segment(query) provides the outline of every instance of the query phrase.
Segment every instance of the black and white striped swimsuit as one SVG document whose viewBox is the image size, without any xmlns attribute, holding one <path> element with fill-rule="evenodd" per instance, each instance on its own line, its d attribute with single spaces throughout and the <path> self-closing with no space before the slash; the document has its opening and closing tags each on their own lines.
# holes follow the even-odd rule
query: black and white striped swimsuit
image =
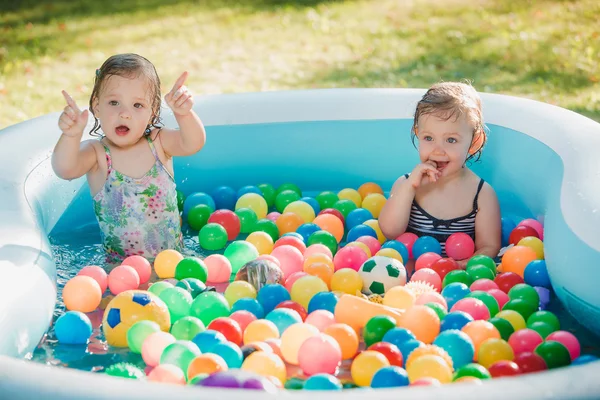
<svg viewBox="0 0 600 400">
<path fill-rule="evenodd" d="M 440 242 L 442 251 L 442 257 L 447 257 L 445 250 L 445 242 L 451 234 L 459 232 L 468 234 L 475 241 L 475 220 L 478 209 L 478 196 L 485 182 L 481 178 L 473 202 L 473 209 L 469 214 L 459 217 L 445 220 L 436 218 L 432 216 L 419 205 L 416 200 L 413 200 L 409 219 L 406 232 L 414 233 L 418 236 L 432 236 Z M 408 173 L 404 176 L 408 179 Z"/>
</svg>

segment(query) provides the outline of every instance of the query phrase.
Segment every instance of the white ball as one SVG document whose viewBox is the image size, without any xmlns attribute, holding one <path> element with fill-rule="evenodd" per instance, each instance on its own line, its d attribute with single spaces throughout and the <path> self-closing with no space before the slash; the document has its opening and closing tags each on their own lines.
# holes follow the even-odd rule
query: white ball
<svg viewBox="0 0 600 400">
<path fill-rule="evenodd" d="M 376 293 L 377 294 L 384 294 L 393 287 L 398 286 L 405 286 L 407 279 L 406 269 L 403 264 L 396 259 L 384 256 L 373 256 L 364 262 L 358 270 L 359 274 L 363 281 L 363 292 L 366 294 Z"/>
</svg>

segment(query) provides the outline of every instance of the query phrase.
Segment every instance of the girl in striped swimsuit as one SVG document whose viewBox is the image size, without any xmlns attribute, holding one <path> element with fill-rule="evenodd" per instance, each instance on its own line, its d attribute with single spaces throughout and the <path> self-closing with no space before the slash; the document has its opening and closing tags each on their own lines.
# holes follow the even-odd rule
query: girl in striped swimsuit
<svg viewBox="0 0 600 400">
<path fill-rule="evenodd" d="M 487 138 L 482 114 L 480 97 L 473 87 L 466 83 L 446 82 L 433 85 L 417 104 L 412 130 L 412 140 L 417 139 L 420 162 L 411 173 L 401 176 L 393 186 L 388 200 L 383 208 L 379 217 L 380 228 L 386 237 L 395 238 L 405 232 L 412 232 L 419 236 L 433 236 L 442 244 L 442 256 L 446 257 L 445 242 L 450 235 L 460 231 L 471 236 L 475 243 L 475 253 L 496 257 L 501 247 L 501 220 L 498 199 L 492 187 L 469 169 L 466 165 L 468 161 L 480 155 Z M 457 260 L 463 269 L 467 260 Z"/>
</svg>

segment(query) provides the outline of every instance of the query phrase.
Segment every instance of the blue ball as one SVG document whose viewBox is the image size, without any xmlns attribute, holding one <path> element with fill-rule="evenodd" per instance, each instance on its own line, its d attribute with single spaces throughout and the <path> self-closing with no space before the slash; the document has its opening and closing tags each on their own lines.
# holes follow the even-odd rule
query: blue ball
<svg viewBox="0 0 600 400">
<path fill-rule="evenodd" d="M 423 254 L 430 252 L 436 253 L 441 255 L 441 245 L 438 240 L 431 236 L 420 236 L 414 243 L 412 248 L 413 258 L 416 260 Z"/>
<path fill-rule="evenodd" d="M 398 347 L 405 342 L 411 340 L 416 340 L 416 336 L 409 330 L 405 328 L 396 327 L 387 331 L 383 336 L 382 341 L 396 345 Z"/>
<path fill-rule="evenodd" d="M 465 365 L 473 362 L 475 352 L 475 348 L 473 342 L 467 334 L 459 330 L 447 330 L 440 333 L 434 341 L 433 344 L 445 350 L 452 359 L 453 361 L 453 368 L 457 370 Z"/>
<path fill-rule="evenodd" d="M 263 194 L 261 190 L 257 187 L 255 186 L 249 185 L 240 188 L 237 193 L 237 197 L 238 199 L 245 194 L 250 193 L 254 193 L 263 196 Z"/>
<path fill-rule="evenodd" d="M 509 238 L 512 231 L 516 228 L 516 224 L 513 220 L 512 218 L 506 217 L 502 217 L 501 220 L 501 243 L 503 247 L 507 246 L 509 243 Z"/>
<path fill-rule="evenodd" d="M 237 199 L 237 195 L 235 190 L 228 186 L 220 186 L 215 189 L 210 193 L 215 203 L 215 210 L 219 209 L 223 209 L 234 210 Z"/>
<path fill-rule="evenodd" d="M 403 360 L 408 360 L 408 358 L 412 352 L 413 351 L 418 348 L 426 345 L 422 342 L 418 340 L 414 339 L 410 339 L 406 341 L 405 341 L 399 345 L 397 345 L 397 346 L 402 354 Z"/>
<path fill-rule="evenodd" d="M 397 251 L 401 256 L 404 264 L 408 263 L 409 257 L 409 253 L 407 247 L 402 243 L 396 240 L 389 240 L 383 244 L 381 248 L 391 248 Z"/>
<path fill-rule="evenodd" d="M 278 308 L 270 312 L 266 315 L 265 319 L 270 321 L 274 323 L 277 327 L 280 335 L 290 326 L 297 323 L 301 323 L 302 319 L 297 311 L 287 308 Z"/>
<path fill-rule="evenodd" d="M 332 292 L 319 292 L 313 296 L 309 302 L 307 310 L 309 314 L 316 310 L 322 309 L 334 313 L 338 300 L 337 296 Z"/>
<path fill-rule="evenodd" d="M 321 228 L 317 225 L 313 223 L 306 223 L 301 225 L 297 228 L 296 232 L 302 236 L 305 243 L 308 242 L 309 236 L 313 233 L 321 230 Z"/>
<path fill-rule="evenodd" d="M 409 385 L 409 379 L 406 370 L 400 367 L 396 366 L 389 366 L 379 369 L 372 378 L 371 385 L 372 388 L 381 388 L 400 387 Z"/>
<path fill-rule="evenodd" d="M 210 349 L 210 353 L 212 353 L 221 356 L 226 363 L 229 369 L 240 368 L 242 364 L 243 360 L 243 354 L 241 350 L 238 346 L 233 343 L 227 341 L 225 342 L 221 342 L 215 345 Z"/>
<path fill-rule="evenodd" d="M 320 211 L 320 206 L 318 202 L 315 198 L 309 197 L 304 197 L 299 200 L 302 201 L 303 201 L 309 204 L 313 209 L 315 213 L 315 215 L 319 215 L 318 214 L 321 210 Z"/>
<path fill-rule="evenodd" d="M 197 334 L 191 341 L 196 344 L 202 353 L 210 352 L 212 348 L 218 344 L 227 342 L 226 337 L 220 332 L 208 329 L 204 331 Z"/>
<path fill-rule="evenodd" d="M 305 382 L 303 388 L 305 390 L 342 390 L 342 385 L 339 379 L 329 374 L 321 373 L 310 376 Z"/>
<path fill-rule="evenodd" d="M 241 298 L 234 303 L 231 309 L 231 313 L 241 310 L 247 311 L 251 313 L 259 319 L 264 318 L 265 312 L 263 307 L 256 299 L 250 298 Z"/>
<path fill-rule="evenodd" d="M 372 214 L 369 210 L 362 208 L 356 208 L 348 213 L 345 219 L 346 230 L 349 230 L 356 226 L 360 225 L 369 220 L 374 218 Z"/>
<path fill-rule="evenodd" d="M 581 365 L 600 360 L 599 359 L 599 358 L 593 355 L 589 354 L 585 355 L 582 355 L 578 357 L 574 360 L 572 361 L 571 365 Z"/>
<path fill-rule="evenodd" d="M 547 269 L 545 260 L 535 260 L 528 263 L 524 271 L 524 279 L 525 283 L 531 286 L 540 286 L 551 290 L 551 284 L 549 276 Z"/>
<path fill-rule="evenodd" d="M 57 320 L 54 327 L 55 335 L 59 343 L 66 344 L 86 344 L 92 334 L 92 325 L 88 316 L 82 312 L 76 311 L 68 311 L 60 316 Z"/>
<path fill-rule="evenodd" d="M 296 232 L 288 232 L 284 234 L 280 237 L 291 236 L 295 237 L 305 242 L 304 237 L 300 234 Z"/>
<path fill-rule="evenodd" d="M 347 243 L 355 241 L 359 238 L 363 236 L 371 236 L 377 239 L 377 233 L 372 227 L 363 224 L 359 224 L 349 230 L 347 236 Z"/>
<path fill-rule="evenodd" d="M 447 304 L 449 311 L 455 303 L 463 298 L 471 292 L 467 285 L 461 282 L 454 282 L 449 284 L 443 288 L 441 294 L 446 299 Z"/>
<path fill-rule="evenodd" d="M 197 192 L 192 194 L 185 199 L 183 211 L 183 216 L 185 220 L 185 218 L 190 209 L 197 205 L 202 204 L 209 206 L 212 210 L 216 210 L 216 206 L 214 201 L 212 197 L 205 193 L 201 192 Z"/>
<path fill-rule="evenodd" d="M 268 284 L 259 289 L 257 294 L 257 298 L 258 302 L 262 305 L 264 311 L 266 315 L 267 314 L 274 310 L 277 305 L 284 301 L 291 300 L 290 294 L 286 288 L 280 284 Z"/>
<path fill-rule="evenodd" d="M 474 320 L 472 316 L 462 311 L 454 311 L 449 313 L 442 319 L 440 329 L 441 331 L 452 330 L 460 330 L 468 323 Z"/>
</svg>

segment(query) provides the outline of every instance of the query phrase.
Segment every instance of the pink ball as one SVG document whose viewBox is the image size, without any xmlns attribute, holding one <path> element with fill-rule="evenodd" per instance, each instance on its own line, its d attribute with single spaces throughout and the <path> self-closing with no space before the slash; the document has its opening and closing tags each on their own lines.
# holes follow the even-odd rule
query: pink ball
<svg viewBox="0 0 600 400">
<path fill-rule="evenodd" d="M 439 254 L 431 252 L 428 252 L 423 254 L 416 260 L 415 265 L 415 271 L 417 271 L 424 268 L 431 268 L 431 267 L 434 263 L 442 258 Z"/>
<path fill-rule="evenodd" d="M 372 255 L 375 255 L 380 249 L 382 245 L 377 238 L 375 238 L 371 236 L 362 236 L 355 240 L 358 242 L 364 243 L 370 250 Z"/>
<path fill-rule="evenodd" d="M 482 278 L 477 280 L 471 284 L 470 289 L 472 291 L 487 291 L 491 289 L 499 289 L 498 285 L 492 280 L 486 278 Z"/>
<path fill-rule="evenodd" d="M 149 381 L 167 383 L 185 385 L 186 381 L 184 373 L 180 368 L 172 364 L 160 364 L 151 370 L 147 378 Z"/>
<path fill-rule="evenodd" d="M 499 289 L 489 289 L 485 291 L 490 294 L 495 298 L 498 303 L 500 311 L 503 307 L 509 300 L 508 294 Z"/>
<path fill-rule="evenodd" d="M 160 361 L 160 358 L 165 348 L 176 341 L 175 337 L 171 334 L 163 331 L 160 331 L 149 334 L 143 342 L 141 352 L 144 362 L 149 366 L 153 367 L 158 365 Z"/>
<path fill-rule="evenodd" d="M 256 316 L 250 312 L 245 310 L 240 310 L 233 312 L 229 317 L 238 323 L 241 329 L 242 333 L 243 333 L 248 325 L 249 324 L 254 321 L 258 319 L 257 318 Z"/>
<path fill-rule="evenodd" d="M 407 247 L 409 255 L 409 258 L 413 258 L 412 249 L 413 245 L 418 238 L 417 234 L 406 232 L 396 238 L 395 240 L 400 242 L 404 244 Z"/>
<path fill-rule="evenodd" d="M 534 352 L 535 348 L 544 341 L 541 335 L 537 332 L 528 328 L 524 328 L 517 331 L 512 334 L 509 338 L 508 343 L 512 348 L 515 356 L 527 352 Z"/>
<path fill-rule="evenodd" d="M 283 245 L 290 245 L 296 248 L 297 248 L 303 255 L 307 248 L 304 242 L 300 239 L 296 237 L 292 236 L 283 236 L 278 239 L 274 244 L 274 248 L 276 248 Z"/>
<path fill-rule="evenodd" d="M 334 314 L 327 310 L 322 309 L 318 309 L 309 314 L 306 318 L 304 322 L 312 325 L 318 328 L 322 332 L 329 326 L 335 323 L 335 319 Z"/>
<path fill-rule="evenodd" d="M 543 241 L 543 224 L 538 221 L 534 219 L 525 219 L 520 222 L 519 222 L 517 226 L 528 226 L 532 228 L 538 233 L 539 239 Z"/>
<path fill-rule="evenodd" d="M 339 344 L 332 336 L 321 333 L 305 340 L 299 348 L 298 357 L 299 366 L 307 376 L 323 373 L 334 374 L 341 363 L 342 357 L 341 349 Z"/>
<path fill-rule="evenodd" d="M 421 281 L 429 283 L 437 290 L 435 291 L 441 292 L 442 288 L 442 280 L 438 273 L 433 270 L 429 268 L 421 268 L 416 271 L 410 278 L 411 281 Z"/>
<path fill-rule="evenodd" d="M 474 298 L 463 298 L 455 303 L 451 308 L 451 312 L 458 311 L 462 311 L 472 316 L 476 320 L 487 320 L 490 318 L 490 314 L 489 310 L 485 304 L 481 300 Z"/>
<path fill-rule="evenodd" d="M 458 233 L 451 234 L 446 241 L 445 246 L 446 252 L 449 257 L 458 260 L 464 260 L 470 258 L 474 253 L 475 249 L 475 245 L 473 240 L 470 236 L 465 233 L 457 232 Z"/>
<path fill-rule="evenodd" d="M 440 304 L 447 312 L 448 308 L 447 302 L 444 297 L 440 293 L 436 292 L 425 292 L 417 297 L 415 304 L 420 305 L 424 305 L 428 303 L 435 303 Z"/>
<path fill-rule="evenodd" d="M 133 267 L 137 272 L 139 276 L 140 280 L 140 284 L 146 283 L 150 279 L 152 271 L 151 265 L 149 261 L 145 258 L 138 255 L 133 255 L 135 256 L 130 256 L 125 259 L 122 263 L 122 265 L 127 265 Z"/>
<path fill-rule="evenodd" d="M 333 259 L 334 266 L 336 271 L 337 271 L 343 268 L 349 268 L 358 271 L 362 264 L 368 259 L 367 255 L 364 250 L 356 246 L 347 246 L 340 249 L 335 255 Z"/>
<path fill-rule="evenodd" d="M 232 267 L 230 262 L 228 258 L 220 254 L 212 254 L 205 258 L 204 262 L 207 268 L 207 281 L 210 282 L 219 283 L 228 282 L 230 278 L 232 271 Z"/>
<path fill-rule="evenodd" d="M 276 258 L 280 261 L 281 269 L 283 273 L 285 279 L 292 274 L 303 270 L 303 265 L 304 259 L 302 254 L 297 248 L 290 245 L 282 245 L 272 250 L 271 255 Z"/>
<path fill-rule="evenodd" d="M 333 255 L 331 251 L 328 247 L 324 245 L 319 243 L 320 244 L 315 244 L 308 246 L 308 247 L 304 253 L 304 258 L 305 260 L 310 256 L 316 253 L 322 253 L 327 255 L 332 259 L 333 259 Z"/>
<path fill-rule="evenodd" d="M 303 271 L 299 271 L 292 274 L 288 277 L 285 279 L 285 283 L 284 285 L 290 294 L 294 283 L 300 278 L 309 274 Z"/>
<path fill-rule="evenodd" d="M 99 285 L 101 290 L 101 294 L 105 292 L 108 286 L 108 276 L 105 270 L 98 266 L 90 265 L 92 266 L 87 266 L 83 268 L 79 271 L 77 275 L 89 276 L 95 280 Z"/>
<path fill-rule="evenodd" d="M 555 331 L 546 337 L 546 341 L 554 341 L 558 342 L 562 344 L 566 347 L 569 352 L 571 360 L 572 361 L 580 356 L 581 348 L 580 344 L 578 340 L 572 333 L 565 331 Z"/>
<path fill-rule="evenodd" d="M 257 257 L 257 260 L 266 260 L 274 262 L 277 266 L 281 268 L 281 264 L 279 260 L 279 259 L 276 258 L 269 254 L 264 254 Z"/>
<path fill-rule="evenodd" d="M 281 214 L 281 213 L 275 211 L 268 214 L 267 214 L 266 218 L 274 222 L 278 219 Z"/>
<path fill-rule="evenodd" d="M 111 271 L 108 276 L 108 287 L 113 295 L 117 295 L 122 292 L 129 290 L 137 289 L 140 284 L 140 278 L 137 272 L 133 267 L 126 265 L 120 265 Z"/>
</svg>

